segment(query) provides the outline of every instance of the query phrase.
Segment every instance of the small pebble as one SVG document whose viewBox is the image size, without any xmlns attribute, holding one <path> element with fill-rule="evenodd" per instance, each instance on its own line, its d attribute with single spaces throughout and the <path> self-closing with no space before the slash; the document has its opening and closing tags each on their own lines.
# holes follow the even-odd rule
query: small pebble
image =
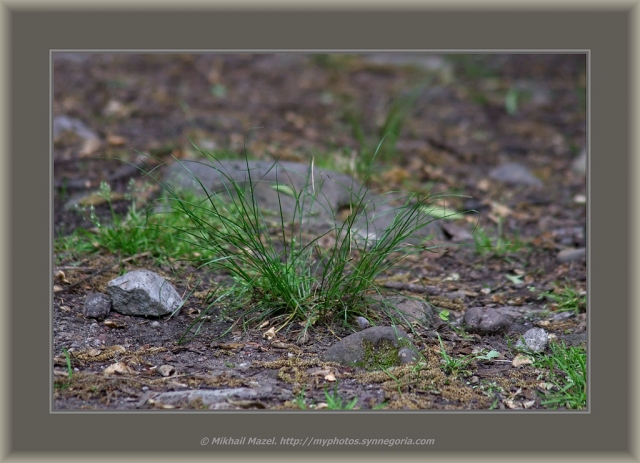
<svg viewBox="0 0 640 463">
<path fill-rule="evenodd" d="M 356 318 L 356 322 L 361 329 L 364 329 L 370 326 L 370 325 L 369 321 L 365 318 L 361 316 L 359 316 Z"/>
<path fill-rule="evenodd" d="M 548 342 L 548 335 L 546 331 L 540 328 L 532 328 L 525 333 L 522 338 L 517 341 L 516 346 L 517 349 L 526 350 L 537 353 L 543 352 L 547 346 Z"/>
<path fill-rule="evenodd" d="M 418 355 L 412 349 L 408 348 L 403 348 L 398 350 L 398 357 L 401 365 L 403 365 L 418 362 Z"/>
<path fill-rule="evenodd" d="M 572 317 L 573 315 L 573 313 L 568 311 L 566 312 L 561 312 L 557 313 L 552 317 L 553 321 L 560 321 L 565 320 Z"/>
</svg>

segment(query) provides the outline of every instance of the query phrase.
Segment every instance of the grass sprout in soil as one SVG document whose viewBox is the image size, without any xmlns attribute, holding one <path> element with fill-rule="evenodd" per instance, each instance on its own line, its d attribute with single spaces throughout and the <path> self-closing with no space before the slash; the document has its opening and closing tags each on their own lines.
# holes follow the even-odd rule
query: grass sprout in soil
<svg viewBox="0 0 640 463">
<path fill-rule="evenodd" d="M 581 346 L 566 346 L 564 342 L 560 344 L 556 343 L 550 343 L 551 355 L 537 355 L 534 362 L 537 367 L 544 368 L 549 371 L 548 382 L 544 383 L 544 399 L 541 404 L 550 408 L 566 407 L 568 409 L 582 409 L 586 407 L 587 393 L 587 384 L 586 349 Z"/>
<path fill-rule="evenodd" d="M 247 166 L 248 183 L 239 183 L 227 172 L 216 166 L 216 156 L 201 150 L 212 161 L 210 165 L 224 179 L 225 191 L 209 191 L 197 176 L 192 176 L 202 192 L 202 198 L 185 197 L 182 191 L 158 180 L 167 195 L 166 200 L 171 207 L 171 214 L 181 214 L 183 220 L 157 224 L 207 258 L 201 259 L 201 266 L 222 271 L 236 281 L 234 287 L 216 300 L 235 298 L 237 303 L 247 308 L 242 317 L 244 326 L 267 319 L 278 326 L 276 332 L 295 321 L 304 324 L 303 333 L 319 321 L 341 320 L 345 323 L 355 314 L 360 313 L 369 294 L 379 292 L 377 278 L 416 249 L 415 245 L 407 244 L 406 240 L 435 219 L 422 212 L 433 200 L 427 196 L 415 194 L 408 196 L 404 204 L 396 209 L 394 218 L 386 230 L 374 239 L 360 233 L 354 228 L 359 213 L 367 213 L 367 189 L 364 185 L 357 191 L 352 191 L 351 213 L 345 221 L 320 234 L 304 225 L 310 221 L 311 211 L 323 193 L 315 183 L 313 159 L 310 164 L 305 186 L 298 191 L 287 185 L 277 183 L 272 186 L 277 191 L 279 208 L 273 216 L 259 206 L 253 190 L 259 178 L 252 178 L 249 160 Z M 287 216 L 283 209 L 282 194 L 294 197 L 295 205 L 293 216 Z M 320 244 L 322 239 L 329 236 L 333 238 L 328 246 Z M 326 211 L 335 219 L 338 211 Z M 276 226 L 278 233 L 269 233 Z"/>
<path fill-rule="evenodd" d="M 554 311 L 561 312 L 574 312 L 576 315 L 582 312 L 586 311 L 586 291 L 580 291 L 570 285 L 566 282 L 562 288 L 558 285 L 551 291 L 546 291 L 539 294 L 538 299 L 541 300 L 545 299 L 551 302 L 551 307 Z"/>
</svg>

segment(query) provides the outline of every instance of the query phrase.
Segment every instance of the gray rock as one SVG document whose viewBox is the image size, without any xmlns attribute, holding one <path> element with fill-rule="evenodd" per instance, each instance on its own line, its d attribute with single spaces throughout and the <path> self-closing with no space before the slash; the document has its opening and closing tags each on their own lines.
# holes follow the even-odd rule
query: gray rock
<svg viewBox="0 0 640 463">
<path fill-rule="evenodd" d="M 199 194 L 203 193 L 202 187 L 213 193 L 220 193 L 228 196 L 228 192 L 235 192 L 235 186 L 247 189 L 252 185 L 254 196 L 259 205 L 271 211 L 279 211 L 281 206 L 284 214 L 289 218 L 294 214 L 295 197 L 277 190 L 278 185 L 285 185 L 297 194 L 302 194 L 307 217 L 319 216 L 323 218 L 333 218 L 339 207 L 350 205 L 353 195 L 360 191 L 361 185 L 350 176 L 315 167 L 312 176 L 310 170 L 310 166 L 302 163 L 289 162 L 216 160 L 207 162 L 195 161 L 180 161 L 169 166 L 163 179 L 173 188 L 189 189 Z"/>
<path fill-rule="evenodd" d="M 587 166 L 587 156 L 586 149 L 582 149 L 579 155 L 573 160 L 572 167 L 573 171 L 579 174 L 585 174 Z"/>
<path fill-rule="evenodd" d="M 259 395 L 256 390 L 249 388 L 227 388 L 229 389 L 206 390 L 191 390 L 163 392 L 152 398 L 155 402 L 167 405 L 176 405 L 188 403 L 199 398 L 204 405 L 209 405 L 232 398 L 239 399 L 257 399 Z"/>
<path fill-rule="evenodd" d="M 418 244 L 423 239 L 429 237 L 437 239 L 442 239 L 444 235 L 442 229 L 442 221 L 426 214 L 410 212 L 410 209 L 403 209 L 403 202 L 400 194 L 376 196 L 369 192 L 354 223 L 353 228 L 360 240 L 366 239 L 372 243 L 382 238 L 387 230 L 394 229 L 392 225 L 399 214 L 411 213 L 411 216 L 406 215 L 409 227 L 415 229 L 414 234 L 403 241 Z M 396 205 L 390 203 L 394 199 L 399 203 Z"/>
<path fill-rule="evenodd" d="M 195 390 L 175 391 L 165 392 L 157 394 L 149 394 L 148 400 L 150 399 L 157 403 L 168 405 L 178 405 L 187 404 L 197 399 L 201 400 L 203 405 L 210 407 L 214 407 L 219 404 L 228 404 L 232 406 L 234 401 L 250 400 L 271 399 L 276 398 L 284 400 L 289 400 L 293 396 L 291 391 L 281 388 L 267 385 L 254 388 L 243 387 L 209 390 Z"/>
<path fill-rule="evenodd" d="M 452 66 L 443 55 L 419 53 L 373 53 L 360 55 L 363 60 L 376 64 L 399 66 L 415 66 L 430 71 L 441 71 L 452 72 Z"/>
<path fill-rule="evenodd" d="M 73 132 L 84 141 L 79 152 L 80 156 L 86 156 L 92 154 L 100 148 L 101 143 L 98 135 L 86 126 L 81 120 L 72 118 L 62 115 L 54 117 L 53 123 L 53 133 L 54 139 L 58 139 L 64 132 Z"/>
<path fill-rule="evenodd" d="M 416 298 L 412 298 L 404 296 L 393 296 L 387 299 L 388 302 L 395 306 L 395 308 L 402 316 L 404 318 L 403 325 L 417 323 L 423 326 L 429 326 L 432 324 L 434 316 L 434 310 L 432 306 L 424 300 Z"/>
<path fill-rule="evenodd" d="M 183 304 L 183 301 L 170 283 L 156 273 L 144 270 L 130 272 L 109 282 L 107 286 L 112 302 L 113 310 L 122 314 L 138 316 L 162 316 L 170 314 Z"/>
<path fill-rule="evenodd" d="M 433 324 L 435 313 L 433 306 L 424 300 L 420 298 L 401 295 L 386 296 L 384 297 L 378 295 L 371 297 L 376 301 L 373 305 L 373 309 L 384 311 L 398 323 L 409 330 L 410 326 L 416 324 L 428 327 Z"/>
<path fill-rule="evenodd" d="M 574 313 L 570 311 L 566 311 L 564 312 L 559 312 L 553 315 L 551 318 L 553 321 L 557 322 L 561 321 L 566 320 L 573 317 Z"/>
<path fill-rule="evenodd" d="M 492 308 L 474 307 L 467 310 L 464 317 L 464 322 L 466 331 L 482 334 L 489 334 L 507 330 L 510 324 L 507 318 L 498 311 Z"/>
<path fill-rule="evenodd" d="M 208 162 L 192 161 L 182 161 L 169 165 L 164 175 L 165 186 L 175 189 L 188 189 L 197 194 L 204 194 L 203 188 L 212 193 L 218 193 L 222 199 L 230 200 L 230 194 L 236 196 L 236 187 L 248 192 L 250 188 L 260 210 L 275 213 L 274 222 L 279 222 L 281 210 L 284 220 L 295 219 L 314 229 L 325 231 L 339 227 L 343 224 L 335 217 L 340 209 L 356 204 L 362 197 L 362 203 L 352 228 L 359 239 L 374 242 L 382 237 L 395 218 L 402 210 L 400 206 L 390 204 L 390 200 L 399 200 L 399 195 L 375 195 L 350 176 L 325 169 L 314 168 L 312 176 L 309 164 L 290 162 L 217 160 Z M 441 224 L 425 214 L 416 214 L 412 224 L 421 228 L 413 235 L 418 240 L 426 237 L 443 238 Z M 291 193 L 298 196 L 297 200 Z"/>
<path fill-rule="evenodd" d="M 403 365 L 417 362 L 419 360 L 419 356 L 417 352 L 413 349 L 409 348 L 403 348 L 398 350 L 398 355 L 400 364 Z"/>
<path fill-rule="evenodd" d="M 576 249 L 565 249 L 561 251 L 557 254 L 556 258 L 559 263 L 566 263 L 586 259 L 586 248 L 578 248 Z"/>
<path fill-rule="evenodd" d="M 544 185 L 540 180 L 533 175 L 527 167 L 517 163 L 505 163 L 491 170 L 489 174 L 490 178 L 509 184 L 531 186 L 540 188 Z"/>
<path fill-rule="evenodd" d="M 64 131 L 70 131 L 75 133 L 80 137 L 84 139 L 98 139 L 97 134 L 87 127 L 81 120 L 72 118 L 62 115 L 58 116 L 55 116 L 53 122 L 53 134 L 54 138 L 59 137 Z"/>
<path fill-rule="evenodd" d="M 111 299 L 107 296 L 101 293 L 89 293 L 84 300 L 83 314 L 86 318 L 103 319 L 107 317 L 111 309 Z"/>
<path fill-rule="evenodd" d="M 540 328 L 533 328 L 524 333 L 523 338 L 520 338 L 516 344 L 516 348 L 523 350 L 527 350 L 536 353 L 543 352 L 547 346 L 548 342 L 548 335 L 546 331 Z"/>
<path fill-rule="evenodd" d="M 519 320 L 526 319 L 530 315 L 534 313 L 538 310 L 534 306 L 525 305 L 521 306 L 506 306 L 498 307 L 491 309 L 496 311 L 502 315 L 511 323 L 515 322 Z"/>
<path fill-rule="evenodd" d="M 356 322 L 358 326 L 362 329 L 368 328 L 370 324 L 368 320 L 365 318 L 361 316 L 359 316 L 356 318 Z"/>
<path fill-rule="evenodd" d="M 375 326 L 347 336 L 329 348 L 322 357 L 324 361 L 335 362 L 349 366 L 375 367 L 378 362 L 386 364 L 400 365 L 399 349 L 405 348 L 416 350 L 408 337 L 406 332 L 400 328 L 385 326 Z"/>
</svg>

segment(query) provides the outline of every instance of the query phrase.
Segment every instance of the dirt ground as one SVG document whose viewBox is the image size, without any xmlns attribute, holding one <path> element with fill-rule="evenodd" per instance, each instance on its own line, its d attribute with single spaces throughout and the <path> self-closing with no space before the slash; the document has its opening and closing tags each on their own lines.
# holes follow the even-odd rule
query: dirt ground
<svg viewBox="0 0 640 463">
<path fill-rule="evenodd" d="M 435 192 L 455 192 L 465 197 L 451 197 L 448 205 L 457 210 L 475 209 L 466 222 L 448 222 L 444 229 L 451 246 L 441 253 L 424 253 L 405 262 L 384 280 L 389 290 L 422 297 L 457 321 L 470 307 L 512 307 L 513 319 L 509 330 L 488 335 L 467 333 L 443 320 L 431 326 L 415 326 L 411 336 L 429 365 L 418 373 L 406 366 L 395 370 L 396 382 L 384 374 L 320 362 L 319 356 L 331 345 L 354 330 L 343 326 L 314 326 L 309 344 L 296 345 L 300 325 L 278 333 L 278 344 L 264 338 L 265 327 L 238 328 L 232 312 L 214 312 L 193 340 L 177 343 L 206 304 L 206 292 L 226 278 L 181 262 L 161 263 L 142 248 L 135 256 L 114 255 L 97 248 L 93 253 L 56 252 L 54 272 L 63 271 L 55 280 L 53 316 L 53 409 L 273 409 L 326 408 L 329 392 L 360 409 L 543 409 L 545 372 L 531 365 L 513 366 L 515 342 L 527 329 L 538 326 L 570 345 L 587 345 L 586 312 L 560 317 L 539 294 L 568 284 L 578 291 L 586 291 L 586 260 L 558 260 L 559 251 L 586 247 L 586 179 L 573 163 L 586 145 L 586 60 L 584 55 L 462 55 L 419 58 L 407 63 L 387 55 L 207 54 L 199 55 L 63 54 L 54 58 L 53 115 L 83 122 L 85 128 L 54 132 L 54 240 L 93 224 L 65 204 L 94 192 L 104 179 L 116 193 L 124 193 L 130 179 L 142 180 L 140 172 L 121 160 L 137 163 L 139 150 L 163 161 L 193 157 L 190 140 L 200 147 L 240 158 L 244 148 L 256 158 L 308 162 L 312 155 L 345 164 L 375 147 L 394 104 L 411 96 L 395 149 L 378 162 L 370 186 L 379 191 L 431 189 Z M 134 269 L 150 269 L 166 277 L 182 295 L 191 293 L 195 281 L 202 280 L 177 316 L 154 320 L 119 315 L 113 312 L 104 322 L 83 318 L 84 299 L 89 292 L 106 292 L 107 281 Z M 510 253 L 479 253 L 468 233 L 477 226 L 493 237 L 500 227 L 503 235 L 524 245 Z M 544 187 L 496 181 L 488 174 L 505 161 L 525 165 Z M 475 360 L 456 374 L 443 372 L 438 334 L 450 356 L 457 358 L 495 349 L 501 356 L 490 360 Z M 157 401 L 159 392 L 229 391 L 214 403 L 184 392 L 173 401 Z M 114 201 L 117 212 L 126 212 L 128 200 Z M 104 204 L 95 206 L 97 214 L 106 218 L 110 212 Z M 120 372 L 104 374 L 116 364 Z M 66 350 L 73 372 L 69 378 Z"/>
</svg>

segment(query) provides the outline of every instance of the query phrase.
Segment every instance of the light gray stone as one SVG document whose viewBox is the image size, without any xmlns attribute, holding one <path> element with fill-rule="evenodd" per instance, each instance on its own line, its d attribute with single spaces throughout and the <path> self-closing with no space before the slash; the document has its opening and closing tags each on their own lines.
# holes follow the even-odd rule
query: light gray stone
<svg viewBox="0 0 640 463">
<path fill-rule="evenodd" d="M 533 175 L 527 167 L 517 163 L 505 163 L 491 170 L 489 174 L 490 178 L 507 184 L 531 186 L 540 188 L 544 185 L 540 180 Z"/>
<path fill-rule="evenodd" d="M 482 334 L 490 334 L 507 330 L 510 324 L 509 320 L 497 310 L 490 308 L 478 307 L 474 307 L 467 310 L 464 317 L 464 322 L 466 331 Z"/>
<path fill-rule="evenodd" d="M 370 326 L 370 325 L 369 321 L 365 318 L 361 316 L 359 316 L 356 318 L 356 322 L 358 326 L 362 329 L 364 329 Z"/>
<path fill-rule="evenodd" d="M 395 306 L 396 310 L 401 313 L 406 320 L 404 324 L 408 323 L 410 324 L 417 323 L 423 326 L 430 326 L 432 323 L 434 315 L 434 311 L 432 306 L 424 300 L 416 298 L 412 298 L 404 296 L 393 296 L 387 299 Z"/>
<path fill-rule="evenodd" d="M 139 270 L 130 272 L 109 282 L 107 286 L 112 302 L 113 310 L 122 314 L 138 316 L 153 316 L 157 317 L 170 314 L 183 304 L 183 301 L 170 283 L 156 273 L 145 270 Z"/>
<path fill-rule="evenodd" d="M 586 248 L 577 248 L 575 249 L 565 249 L 559 252 L 556 258 L 559 263 L 565 263 L 583 260 L 586 259 Z"/>
<path fill-rule="evenodd" d="M 330 347 L 322 357 L 324 361 L 336 362 L 348 366 L 375 367 L 375 357 L 384 356 L 386 361 L 400 366 L 399 349 L 404 348 L 415 349 L 406 332 L 400 328 L 387 326 L 375 326 L 345 337 Z"/>
<path fill-rule="evenodd" d="M 86 318 L 103 319 L 107 317 L 111 309 L 111 299 L 107 296 L 101 293 L 89 293 L 84 300 L 83 314 Z"/>
<path fill-rule="evenodd" d="M 352 227 L 355 239 L 372 244 L 383 237 L 397 216 L 407 210 L 402 208 L 403 203 L 391 204 L 401 199 L 399 195 L 374 195 L 349 175 L 314 167 L 313 173 L 309 164 L 291 162 L 214 160 L 205 162 L 197 161 L 180 161 L 169 165 L 164 174 L 165 186 L 176 190 L 187 189 L 199 195 L 205 194 L 203 188 L 209 192 L 219 194 L 221 199 L 228 200 L 237 195 L 236 189 L 252 194 L 261 212 L 270 211 L 275 223 L 280 221 L 280 210 L 285 220 L 295 220 L 316 231 L 325 231 L 341 227 L 342 223 L 336 217 L 339 210 L 361 203 Z M 411 225 L 417 228 L 412 237 L 415 242 L 427 237 L 442 238 L 443 234 L 440 222 L 425 214 L 417 213 L 412 215 Z M 407 242 L 413 241 L 407 237 Z M 266 219 L 271 215 L 265 214 Z"/>
<path fill-rule="evenodd" d="M 373 299 L 377 301 L 373 306 L 375 309 L 384 311 L 394 318 L 396 322 L 408 329 L 413 325 L 418 325 L 427 327 L 432 326 L 435 315 L 433 306 L 424 300 L 420 298 L 401 295 L 384 296 L 374 296 Z"/>
<path fill-rule="evenodd" d="M 167 405 L 177 405 L 187 403 L 197 399 L 201 400 L 204 405 L 209 405 L 223 401 L 228 398 L 243 399 L 254 399 L 258 398 L 258 394 L 256 390 L 249 388 L 227 388 L 229 389 L 206 390 L 191 390 L 163 392 L 152 398 L 156 402 Z"/>
<path fill-rule="evenodd" d="M 548 335 L 546 331 L 540 328 L 533 328 L 524 333 L 523 338 L 520 338 L 516 344 L 516 348 L 533 352 L 539 353 L 544 351 L 548 344 Z"/>
<path fill-rule="evenodd" d="M 572 164 L 572 168 L 574 172 L 584 175 L 586 173 L 587 163 L 587 156 L 586 149 L 582 149 L 580 153 L 574 160 Z"/>
</svg>

